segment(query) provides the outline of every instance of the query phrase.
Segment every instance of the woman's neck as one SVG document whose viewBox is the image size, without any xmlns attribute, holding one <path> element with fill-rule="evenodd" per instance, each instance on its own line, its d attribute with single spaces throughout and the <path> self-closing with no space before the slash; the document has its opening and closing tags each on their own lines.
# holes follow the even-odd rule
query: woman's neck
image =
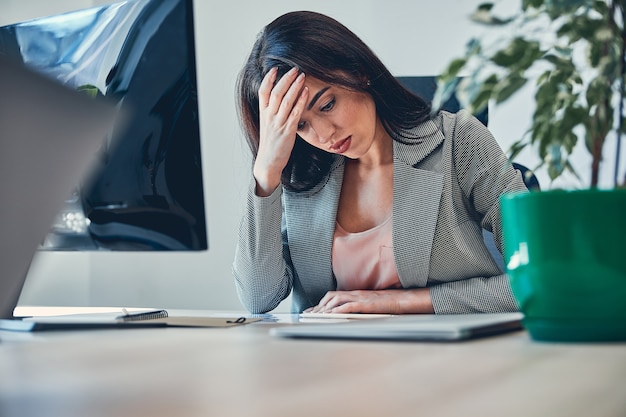
<svg viewBox="0 0 626 417">
<path fill-rule="evenodd" d="M 371 147 L 364 155 L 357 159 L 349 160 L 350 164 L 354 167 L 360 167 L 357 169 L 374 170 L 383 166 L 393 163 L 393 139 L 381 125 L 378 130 L 380 133 L 376 135 Z"/>
</svg>

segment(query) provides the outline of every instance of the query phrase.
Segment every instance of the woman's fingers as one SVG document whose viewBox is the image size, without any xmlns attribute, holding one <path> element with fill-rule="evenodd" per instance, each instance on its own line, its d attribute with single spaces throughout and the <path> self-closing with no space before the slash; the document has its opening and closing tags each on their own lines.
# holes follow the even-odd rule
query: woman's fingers
<svg viewBox="0 0 626 417">
<path fill-rule="evenodd" d="M 308 87 L 303 87 L 298 96 L 297 101 L 292 108 L 290 113 L 288 117 L 291 125 L 296 129 L 299 122 L 308 98 Z"/>
<path fill-rule="evenodd" d="M 259 106 L 261 111 L 262 111 L 269 106 L 270 96 L 272 89 L 276 79 L 277 73 L 277 69 L 278 68 L 274 67 L 266 74 L 262 81 L 258 91 L 259 99 Z"/>
<path fill-rule="evenodd" d="M 298 69 L 294 67 L 290 70 L 277 81 L 277 70 L 275 67 L 267 73 L 263 80 L 259 89 L 259 100 L 260 112 L 272 116 L 279 116 L 283 121 L 288 118 L 303 89 L 304 77 L 304 73 L 298 74 Z"/>
<path fill-rule="evenodd" d="M 320 301 L 318 305 L 306 310 L 306 312 L 319 313 L 375 313 L 400 314 L 400 299 L 408 294 L 406 290 L 401 291 L 397 290 L 355 290 L 353 291 L 328 291 Z"/>
<path fill-rule="evenodd" d="M 276 114 L 282 119 L 287 119 L 291 114 L 294 109 L 294 106 L 301 94 L 303 87 L 305 75 L 302 73 L 297 76 L 295 80 L 290 84 L 288 89 L 282 97 L 280 103 L 278 110 Z M 277 91 L 276 96 L 277 101 L 280 93 L 279 94 Z M 273 91 L 271 96 L 274 96 L 275 92 Z"/>
<path fill-rule="evenodd" d="M 293 67 L 286 73 L 277 81 L 276 80 L 270 93 L 270 99 L 268 107 L 275 113 L 277 112 L 282 102 L 285 95 L 289 90 L 292 85 L 296 79 L 298 75 L 298 71 L 296 67 Z"/>
<path fill-rule="evenodd" d="M 277 187 L 280 181 L 281 173 L 288 162 L 296 139 L 297 127 L 304 109 L 308 95 L 308 91 L 304 86 L 304 73 L 299 74 L 297 69 L 293 68 L 284 75 L 277 81 L 277 69 L 273 68 L 266 75 L 262 81 L 258 91 L 259 97 L 260 127 L 259 147 L 255 161 L 253 172 L 257 183 L 257 194 L 262 195 L 267 195 Z"/>
<path fill-rule="evenodd" d="M 354 295 L 350 292 L 338 291 L 328 291 L 320 301 L 317 306 L 313 307 L 312 312 L 316 313 L 323 312 L 327 312 L 354 299 Z"/>
</svg>

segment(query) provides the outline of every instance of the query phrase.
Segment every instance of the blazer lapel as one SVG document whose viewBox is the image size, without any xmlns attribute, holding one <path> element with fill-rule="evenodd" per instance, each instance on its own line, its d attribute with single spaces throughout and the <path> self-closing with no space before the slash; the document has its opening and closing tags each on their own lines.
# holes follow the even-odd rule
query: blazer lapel
<svg viewBox="0 0 626 417">
<path fill-rule="evenodd" d="M 337 158 L 327 182 L 306 195 L 298 195 L 291 199 L 287 192 L 284 200 L 287 226 L 287 230 L 295 231 L 293 235 L 289 234 L 289 244 L 291 257 L 294 265 L 297 265 L 298 275 L 304 278 L 299 283 L 310 298 L 309 303 L 314 306 L 328 290 L 337 288 L 332 269 L 331 254 L 338 204 L 343 177 L 344 167 L 342 158 Z"/>
<path fill-rule="evenodd" d="M 393 224 L 393 248 L 397 271 L 403 287 L 425 287 L 428 280 L 431 253 L 443 187 L 443 175 L 440 171 L 440 158 L 432 158 L 420 165 L 424 158 L 432 154 L 444 140 L 443 134 L 434 122 L 428 121 L 413 131 L 413 143 L 394 142 L 394 179 Z"/>
</svg>

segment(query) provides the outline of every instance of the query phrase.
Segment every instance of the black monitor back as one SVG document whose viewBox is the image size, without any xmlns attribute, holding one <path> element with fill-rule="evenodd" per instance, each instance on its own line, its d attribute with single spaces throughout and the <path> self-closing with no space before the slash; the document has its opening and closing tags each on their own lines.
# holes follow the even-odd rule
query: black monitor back
<svg viewBox="0 0 626 417">
<path fill-rule="evenodd" d="M 124 129 L 116 129 L 112 138 L 103 138 L 93 178 L 89 183 L 79 183 L 42 244 L 44 250 L 206 250 L 208 245 L 203 184 L 196 76 L 193 7 L 192 0 L 131 0 L 126 2 L 19 23 L 0 28 L 0 54 L 17 61 L 70 87 L 95 97 L 106 96 L 129 114 L 129 122 Z"/>
</svg>

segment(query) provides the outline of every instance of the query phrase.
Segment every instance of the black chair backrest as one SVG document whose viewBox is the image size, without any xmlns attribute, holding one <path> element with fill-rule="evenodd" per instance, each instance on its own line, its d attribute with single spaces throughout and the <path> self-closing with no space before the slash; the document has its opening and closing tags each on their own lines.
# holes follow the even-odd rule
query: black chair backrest
<svg viewBox="0 0 626 417">
<path fill-rule="evenodd" d="M 437 86 L 437 76 L 401 76 L 396 78 L 405 88 L 418 95 L 429 103 L 432 102 Z M 453 94 L 441 107 L 440 109 L 455 113 L 461 109 L 461 107 L 456 95 Z M 475 115 L 486 127 L 488 124 L 488 110 L 486 107 L 484 110 Z"/>
</svg>

